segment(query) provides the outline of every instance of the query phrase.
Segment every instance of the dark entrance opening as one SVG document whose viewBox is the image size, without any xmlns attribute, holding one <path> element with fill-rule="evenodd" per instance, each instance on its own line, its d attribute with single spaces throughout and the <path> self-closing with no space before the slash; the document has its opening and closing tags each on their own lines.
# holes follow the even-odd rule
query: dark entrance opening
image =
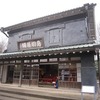
<svg viewBox="0 0 100 100">
<path fill-rule="evenodd" d="M 58 65 L 56 64 L 47 64 L 43 65 L 40 65 L 39 70 L 39 85 L 50 85 L 48 86 L 52 85 L 52 83 L 56 81 L 58 74 Z"/>
<path fill-rule="evenodd" d="M 10 65 L 8 66 L 7 77 L 7 83 L 13 83 L 13 77 L 14 69 L 14 65 Z"/>
</svg>

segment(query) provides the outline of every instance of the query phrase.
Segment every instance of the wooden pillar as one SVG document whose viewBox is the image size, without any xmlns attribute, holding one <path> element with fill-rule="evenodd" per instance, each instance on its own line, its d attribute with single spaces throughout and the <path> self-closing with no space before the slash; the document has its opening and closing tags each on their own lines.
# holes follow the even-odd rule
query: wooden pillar
<svg viewBox="0 0 100 100">
<path fill-rule="evenodd" d="M 21 60 L 21 66 L 20 71 L 19 84 L 18 86 L 21 87 L 22 82 L 22 78 L 23 66 L 24 62 L 25 61 Z"/>
<path fill-rule="evenodd" d="M 3 76 L 4 64 L 4 60 L 3 63 L 2 67 L 1 78 L 1 84 L 3 80 Z"/>
</svg>

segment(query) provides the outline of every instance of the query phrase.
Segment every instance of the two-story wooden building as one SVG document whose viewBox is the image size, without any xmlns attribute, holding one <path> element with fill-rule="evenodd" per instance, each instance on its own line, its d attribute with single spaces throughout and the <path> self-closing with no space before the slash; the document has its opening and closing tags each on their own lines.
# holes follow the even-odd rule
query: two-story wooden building
<svg viewBox="0 0 100 100">
<path fill-rule="evenodd" d="M 9 41 L 7 49 L 7 52 L 5 53 L 0 54 L 0 71 L 1 83 L 11 83 L 20 85 L 20 86 L 24 84 L 33 86 L 35 85 L 39 86 L 44 85 L 44 86 L 53 84 L 51 83 L 55 81 L 58 76 L 59 78 L 59 87 L 61 87 L 80 88 L 81 84 L 90 85 L 95 85 L 96 87 L 96 73 L 94 65 L 95 46 L 96 46 L 95 39 L 96 41 L 95 27 L 94 14 L 94 10 L 95 4 L 85 4 L 84 6 L 70 10 L 51 15 L 36 19 L 25 22 L 11 26 L 3 28 L 3 31 L 8 33 L 9 35 Z"/>
</svg>

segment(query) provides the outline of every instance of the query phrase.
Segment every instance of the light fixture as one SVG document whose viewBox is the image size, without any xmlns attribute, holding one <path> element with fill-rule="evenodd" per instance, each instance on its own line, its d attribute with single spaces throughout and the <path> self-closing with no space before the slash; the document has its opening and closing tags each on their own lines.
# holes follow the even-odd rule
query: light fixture
<svg viewBox="0 0 100 100">
<path fill-rule="evenodd" d="M 69 52 L 66 53 L 69 54 Z"/>
<path fill-rule="evenodd" d="M 63 53 L 60 53 L 61 56 Z"/>
<path fill-rule="evenodd" d="M 75 52 L 72 53 L 75 54 Z"/>
<path fill-rule="evenodd" d="M 86 51 L 89 52 L 89 50 Z"/>
<path fill-rule="evenodd" d="M 82 53 L 82 51 L 79 52 Z"/>
</svg>

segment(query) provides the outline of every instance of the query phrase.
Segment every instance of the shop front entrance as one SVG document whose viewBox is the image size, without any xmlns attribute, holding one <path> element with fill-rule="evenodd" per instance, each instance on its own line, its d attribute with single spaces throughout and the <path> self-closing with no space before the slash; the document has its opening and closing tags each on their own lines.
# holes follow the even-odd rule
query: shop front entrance
<svg viewBox="0 0 100 100">
<path fill-rule="evenodd" d="M 39 86 L 53 86 L 53 82 L 55 82 L 58 76 L 58 64 L 40 64 L 39 69 Z"/>
<path fill-rule="evenodd" d="M 7 75 L 7 83 L 13 83 L 13 77 L 14 69 L 14 65 L 10 65 L 8 66 Z"/>
</svg>

